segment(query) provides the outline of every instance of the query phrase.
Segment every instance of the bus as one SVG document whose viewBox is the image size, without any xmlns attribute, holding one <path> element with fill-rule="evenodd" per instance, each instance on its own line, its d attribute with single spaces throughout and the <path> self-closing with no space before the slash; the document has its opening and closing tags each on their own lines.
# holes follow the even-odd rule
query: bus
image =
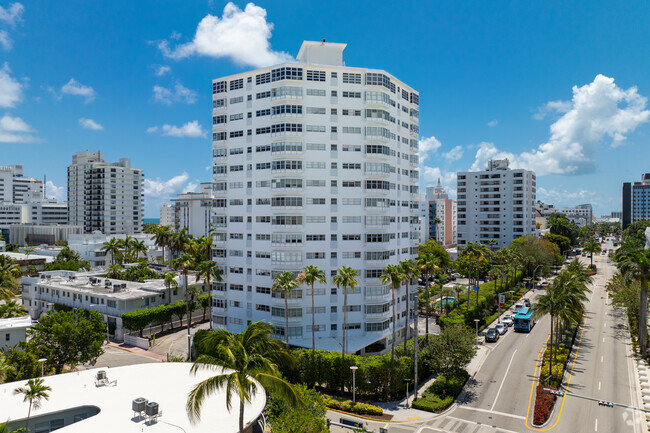
<svg viewBox="0 0 650 433">
<path fill-rule="evenodd" d="M 519 310 L 515 316 L 513 321 L 514 323 L 514 331 L 519 332 L 530 332 L 535 325 L 535 321 L 533 317 L 534 309 L 525 307 Z"/>
</svg>

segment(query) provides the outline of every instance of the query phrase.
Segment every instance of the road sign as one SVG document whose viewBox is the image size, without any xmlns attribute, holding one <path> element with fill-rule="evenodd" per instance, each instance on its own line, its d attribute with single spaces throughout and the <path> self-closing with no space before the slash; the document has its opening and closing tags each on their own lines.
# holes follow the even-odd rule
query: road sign
<svg viewBox="0 0 650 433">
<path fill-rule="evenodd" d="M 505 295 L 503 294 L 499 294 L 499 300 L 498 298 L 499 306 L 503 307 L 504 305 L 505 307 Z"/>
</svg>

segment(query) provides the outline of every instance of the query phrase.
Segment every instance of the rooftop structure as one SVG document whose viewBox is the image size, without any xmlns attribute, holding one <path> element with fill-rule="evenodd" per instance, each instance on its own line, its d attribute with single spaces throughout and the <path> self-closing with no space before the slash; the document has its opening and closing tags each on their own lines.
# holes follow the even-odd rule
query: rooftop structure
<svg viewBox="0 0 650 433">
<path fill-rule="evenodd" d="M 239 398 L 236 393 L 232 397 L 232 412 L 227 412 L 225 391 L 218 392 L 204 401 L 200 422 L 191 424 L 185 410 L 187 395 L 196 384 L 220 372 L 220 370 L 199 370 L 195 375 L 190 373 L 191 363 L 150 363 L 105 369 L 94 369 L 45 377 L 44 385 L 51 387 L 49 400 L 42 399 L 40 409 L 33 409 L 29 425 L 31 431 L 58 431 L 62 433 L 139 433 L 143 432 L 154 433 L 184 432 L 189 433 L 234 433 L 238 431 Z M 13 390 L 18 386 L 24 385 L 25 381 L 8 383 L 0 385 L 2 400 L 0 407 L 0 420 L 11 419 L 10 430 L 25 425 L 29 405 L 23 401 L 23 395 L 14 395 Z M 266 403 L 266 395 L 262 386 L 258 384 L 256 393 L 252 395 L 251 401 L 244 404 L 244 423 L 247 427 L 257 424 Z M 147 422 L 144 417 L 134 413 L 133 400 L 140 397 L 158 404 L 159 415 L 155 421 Z M 106 380 L 96 381 L 98 371 L 104 371 Z"/>
<path fill-rule="evenodd" d="M 8 349 L 13 347 L 17 344 L 26 339 L 26 330 L 32 326 L 32 318 L 28 315 L 25 316 L 13 318 L 0 319 L 0 351 Z"/>
</svg>

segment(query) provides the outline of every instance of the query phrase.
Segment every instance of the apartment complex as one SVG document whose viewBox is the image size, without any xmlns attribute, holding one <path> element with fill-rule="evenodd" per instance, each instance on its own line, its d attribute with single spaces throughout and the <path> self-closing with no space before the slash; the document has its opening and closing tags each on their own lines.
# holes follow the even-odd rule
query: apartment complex
<svg viewBox="0 0 650 433">
<path fill-rule="evenodd" d="M 72 156 L 72 164 L 68 166 L 68 193 L 69 223 L 73 225 L 83 225 L 85 234 L 99 231 L 105 234 L 134 234 L 142 232 L 143 218 L 143 175 L 142 170 L 131 167 L 130 158 L 122 158 L 116 163 L 106 163 L 101 152 L 83 151 Z"/>
<path fill-rule="evenodd" d="M 582 204 L 572 207 L 567 207 L 563 208 L 561 212 L 565 215 L 570 219 L 575 222 L 580 226 L 591 225 L 593 221 L 593 212 L 591 204 Z"/>
<path fill-rule="evenodd" d="M 165 202 L 160 209 L 160 226 L 167 226 L 172 228 L 174 227 L 175 213 L 175 209 L 174 205 L 171 205 Z"/>
<path fill-rule="evenodd" d="M 287 332 L 292 345 L 311 347 L 312 313 L 315 317 L 316 347 L 340 351 L 343 323 L 343 289 L 331 283 L 338 267 L 346 265 L 358 270 L 358 286 L 348 290 L 346 345 L 349 352 L 364 351 L 372 342 L 389 347 L 391 340 L 391 288 L 379 280 L 385 265 L 416 257 L 418 241 L 418 92 L 384 71 L 344 66 L 342 54 L 346 44 L 304 41 L 297 57 L 299 63 L 282 64 L 213 80 L 213 100 L 214 260 L 227 271 L 227 282 L 216 286 L 213 314 L 216 325 L 239 332 L 251 321 L 264 320 L 274 324 L 279 339 Z M 284 270 L 297 273 L 307 265 L 316 265 L 325 271 L 328 284 L 315 286 L 315 307 L 312 312 L 310 287 L 300 286 L 289 295 L 289 329 L 285 329 L 285 304 L 281 294 L 272 292 L 273 277 Z M 397 329 L 404 329 L 406 319 L 406 294 L 403 286 L 396 295 Z"/>
<path fill-rule="evenodd" d="M 213 210 L 217 207 L 218 203 L 214 196 L 214 183 L 201 183 L 200 188 L 200 193 L 190 192 L 178 195 L 176 199 L 171 199 L 174 203 L 174 222 L 172 226 L 176 230 L 186 229 L 188 233 L 195 237 L 207 236 L 211 228 L 213 214 Z"/>
<path fill-rule="evenodd" d="M 11 165 L 4 167 L 0 167 L 0 203 L 24 203 L 28 202 L 33 198 L 41 198 L 43 195 L 43 182 L 33 177 L 27 177 L 23 176 L 23 165 Z"/>
<path fill-rule="evenodd" d="M 491 240 L 495 240 L 498 248 L 506 246 L 514 239 L 526 235 L 533 235 L 535 231 L 535 216 L 536 178 L 534 172 L 521 169 L 510 169 L 508 160 L 490 160 L 485 171 L 457 173 L 458 198 L 458 246 L 462 248 L 471 242 L 487 244 Z"/>
<path fill-rule="evenodd" d="M 428 187 L 426 191 L 426 199 L 428 222 L 429 239 L 433 239 L 442 246 L 449 246 L 457 243 L 457 206 L 456 201 L 449 199 L 448 195 L 438 179 L 437 187 Z"/>
<path fill-rule="evenodd" d="M 641 176 L 641 181 L 632 183 L 627 182 L 623 184 L 622 217 L 622 228 L 625 229 L 630 223 L 642 221 L 650 221 L 650 173 L 646 173 Z"/>
</svg>

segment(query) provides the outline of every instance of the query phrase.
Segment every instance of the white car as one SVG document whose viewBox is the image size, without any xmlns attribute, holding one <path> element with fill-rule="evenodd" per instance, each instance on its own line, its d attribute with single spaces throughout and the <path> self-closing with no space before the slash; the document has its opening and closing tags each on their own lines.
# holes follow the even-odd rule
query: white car
<svg viewBox="0 0 650 433">
<path fill-rule="evenodd" d="M 506 333 L 508 329 L 508 326 L 503 323 L 499 323 L 497 324 L 496 324 L 495 328 L 500 335 L 502 335 Z"/>
<path fill-rule="evenodd" d="M 511 315 L 506 315 L 501 319 L 501 323 L 502 323 L 509 327 L 513 325 L 513 320 Z"/>
</svg>

